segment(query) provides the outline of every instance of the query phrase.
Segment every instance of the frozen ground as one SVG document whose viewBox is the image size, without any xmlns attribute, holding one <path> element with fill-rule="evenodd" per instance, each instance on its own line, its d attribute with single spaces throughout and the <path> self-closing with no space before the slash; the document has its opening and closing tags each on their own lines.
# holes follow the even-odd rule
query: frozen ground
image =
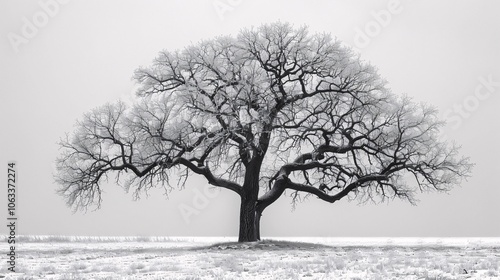
<svg viewBox="0 0 500 280">
<path fill-rule="evenodd" d="M 500 239 L 468 239 L 362 238 L 275 238 L 261 242 L 241 245 L 233 242 L 235 238 L 186 238 L 74 237 L 27 236 L 18 238 L 16 273 L 5 273 L 7 268 L 5 260 L 0 263 L 0 278 L 9 279 L 364 279 L 500 279 Z M 0 240 L 6 244 L 4 236 Z"/>
</svg>

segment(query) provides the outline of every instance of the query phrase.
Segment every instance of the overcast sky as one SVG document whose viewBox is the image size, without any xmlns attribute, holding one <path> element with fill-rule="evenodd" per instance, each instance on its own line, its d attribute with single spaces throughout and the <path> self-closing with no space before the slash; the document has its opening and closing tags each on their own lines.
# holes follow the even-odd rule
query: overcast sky
<svg viewBox="0 0 500 280">
<path fill-rule="evenodd" d="M 120 99 L 129 100 L 134 98 L 131 77 L 137 66 L 148 65 L 161 49 L 173 50 L 219 35 L 236 34 L 242 28 L 278 20 L 299 26 L 308 25 L 313 32 L 328 32 L 358 49 L 364 59 L 377 66 L 394 92 L 408 95 L 438 107 L 449 122 L 443 135 L 463 145 L 462 153 L 471 157 L 476 164 L 472 178 L 447 194 L 420 194 L 418 207 L 397 200 L 378 205 L 359 205 L 355 202 L 342 201 L 332 205 L 312 198 L 292 209 L 290 197 L 283 197 L 267 209 L 262 219 L 262 236 L 335 236 L 500 237 L 499 138 L 500 96 L 500 1 L 387 1 L 291 1 L 219 0 L 197 1 L 96 1 L 82 0 L 62 1 L 51 0 L 29 1 L 6 0 L 0 2 L 0 122 L 1 126 L 0 153 L 2 191 L 0 219 L 6 221 L 7 161 L 17 161 L 18 181 L 18 229 L 20 234 L 104 235 L 236 236 L 238 231 L 239 197 L 227 190 L 207 192 L 208 184 L 201 178 L 193 177 L 185 190 L 172 192 L 167 200 L 160 188 L 138 201 L 111 182 L 105 185 L 102 208 L 98 211 L 74 214 L 55 193 L 54 162 L 59 152 L 56 144 L 84 113 L 97 106 Z M 0 234 L 6 234 L 6 227 L 1 227 Z M 189 216 L 180 209 L 192 211 Z"/>
</svg>

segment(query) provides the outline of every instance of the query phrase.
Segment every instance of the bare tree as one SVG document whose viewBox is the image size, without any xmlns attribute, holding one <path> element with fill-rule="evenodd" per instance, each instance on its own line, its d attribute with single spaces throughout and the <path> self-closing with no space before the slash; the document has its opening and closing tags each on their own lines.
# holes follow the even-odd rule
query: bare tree
<svg viewBox="0 0 500 280">
<path fill-rule="evenodd" d="M 289 189 L 295 202 L 301 194 L 332 203 L 344 198 L 377 202 L 396 197 L 415 203 L 415 193 L 428 190 L 448 191 L 470 173 L 472 165 L 467 158 L 459 157 L 457 146 L 440 141 L 437 134 L 443 123 L 438 120 L 436 110 L 429 105 L 413 103 L 409 98 L 392 94 L 374 68 L 361 60 L 348 48 L 326 34 L 309 35 L 306 27 L 295 29 L 287 24 L 276 23 L 241 31 L 237 37 L 220 37 L 197 44 L 176 52 L 161 51 L 150 67 L 137 69 L 134 77 L 140 86 L 137 103 L 130 107 L 120 103 L 106 105 L 89 112 L 78 122 L 76 132 L 60 142 L 63 151 L 57 162 L 59 191 L 76 210 L 101 202 L 101 182 L 110 174 L 138 194 L 152 187 L 161 186 L 170 191 L 172 170 L 182 171 L 183 180 L 192 173 L 202 175 L 211 185 L 233 191 L 241 197 L 239 242 L 260 240 L 259 222 L 263 211 Z M 185 179 L 175 185 L 185 185 Z"/>
</svg>

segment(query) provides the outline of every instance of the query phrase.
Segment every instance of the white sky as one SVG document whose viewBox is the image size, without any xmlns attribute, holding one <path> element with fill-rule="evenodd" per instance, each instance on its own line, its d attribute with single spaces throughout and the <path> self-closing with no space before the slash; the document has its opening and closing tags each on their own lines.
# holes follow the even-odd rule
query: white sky
<svg viewBox="0 0 500 280">
<path fill-rule="evenodd" d="M 131 79 L 134 69 L 141 65 L 148 65 L 161 49 L 174 50 L 205 38 L 236 33 L 242 28 L 278 20 L 299 25 L 306 24 L 314 31 L 331 33 L 348 44 L 358 46 L 363 57 L 377 66 L 395 92 L 408 94 L 418 100 L 433 104 L 447 114 L 450 124 L 445 131 L 446 136 L 463 145 L 463 154 L 471 156 L 476 165 L 472 179 L 447 194 L 422 194 L 417 207 L 398 201 L 377 205 L 365 205 L 344 201 L 331 205 L 311 198 L 291 211 L 290 198 L 283 197 L 265 211 L 262 221 L 262 236 L 465 236 L 500 236 L 499 172 L 500 66 L 500 1 L 388 1 L 319 1 L 210 0 L 206 1 L 103 1 L 75 0 L 49 7 L 52 15 L 44 16 L 43 4 L 51 0 L 29 1 L 6 0 L 0 2 L 0 123 L 2 130 L 0 141 L 0 162 L 4 167 L 1 176 L 0 219 L 6 222 L 6 164 L 10 159 L 18 162 L 18 229 L 20 234 L 107 235 L 162 235 L 225 236 L 238 235 L 239 198 L 228 191 L 220 191 L 204 205 L 196 202 L 194 188 L 204 192 L 209 184 L 194 176 L 186 190 L 172 192 L 167 200 L 160 189 L 151 192 L 149 197 L 133 202 L 132 196 L 110 182 L 106 186 L 102 210 L 73 214 L 56 193 L 52 175 L 58 151 L 56 143 L 66 132 L 71 132 L 74 122 L 85 112 L 106 102 L 132 98 L 133 86 Z M 203 208 L 186 222 L 179 210 L 180 205 Z M 377 12 L 388 9 L 388 5 L 395 5 L 390 18 L 377 22 Z M 31 37 L 16 46 L 8 39 L 15 35 L 23 37 L 23 29 Z M 359 31 L 367 29 L 370 36 L 360 44 Z M 37 31 L 28 29 L 26 21 L 38 23 Z M 482 85 L 481 77 L 494 81 L 489 88 Z M 224 12 L 213 8 L 216 4 L 232 8 Z M 461 117 L 456 109 L 463 104 L 466 110 Z M 6 227 L 1 227 L 0 234 L 6 234 Z"/>
</svg>

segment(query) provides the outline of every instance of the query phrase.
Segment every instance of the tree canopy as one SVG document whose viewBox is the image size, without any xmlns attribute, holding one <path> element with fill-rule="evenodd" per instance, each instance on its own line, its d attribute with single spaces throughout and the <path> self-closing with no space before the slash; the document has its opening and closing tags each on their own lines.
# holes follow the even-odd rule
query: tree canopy
<svg viewBox="0 0 500 280">
<path fill-rule="evenodd" d="M 332 203 L 343 198 L 377 201 L 396 197 L 415 203 L 415 193 L 422 191 L 448 191 L 470 174 L 472 165 L 468 158 L 459 156 L 459 146 L 439 140 L 439 131 L 444 123 L 438 119 L 437 111 L 433 106 L 413 102 L 409 97 L 393 94 L 373 66 L 363 61 L 349 48 L 327 34 L 309 34 L 307 27 L 295 28 L 287 23 L 274 23 L 243 30 L 235 37 L 225 36 L 203 41 L 178 51 L 161 51 L 150 66 L 137 69 L 133 77 L 139 86 L 136 104 L 129 106 L 120 102 L 105 105 L 88 112 L 77 122 L 76 131 L 61 141 L 62 152 L 57 161 L 57 181 L 60 185 L 59 191 L 75 209 L 101 203 L 101 182 L 111 174 L 128 189 L 132 189 L 138 194 L 152 187 L 163 186 L 168 190 L 185 183 L 185 179 L 192 174 L 203 176 L 209 184 L 233 191 L 241 197 L 240 224 L 240 241 L 252 241 L 260 238 L 258 226 L 262 212 L 288 189 L 296 200 L 302 193 Z"/>
</svg>

